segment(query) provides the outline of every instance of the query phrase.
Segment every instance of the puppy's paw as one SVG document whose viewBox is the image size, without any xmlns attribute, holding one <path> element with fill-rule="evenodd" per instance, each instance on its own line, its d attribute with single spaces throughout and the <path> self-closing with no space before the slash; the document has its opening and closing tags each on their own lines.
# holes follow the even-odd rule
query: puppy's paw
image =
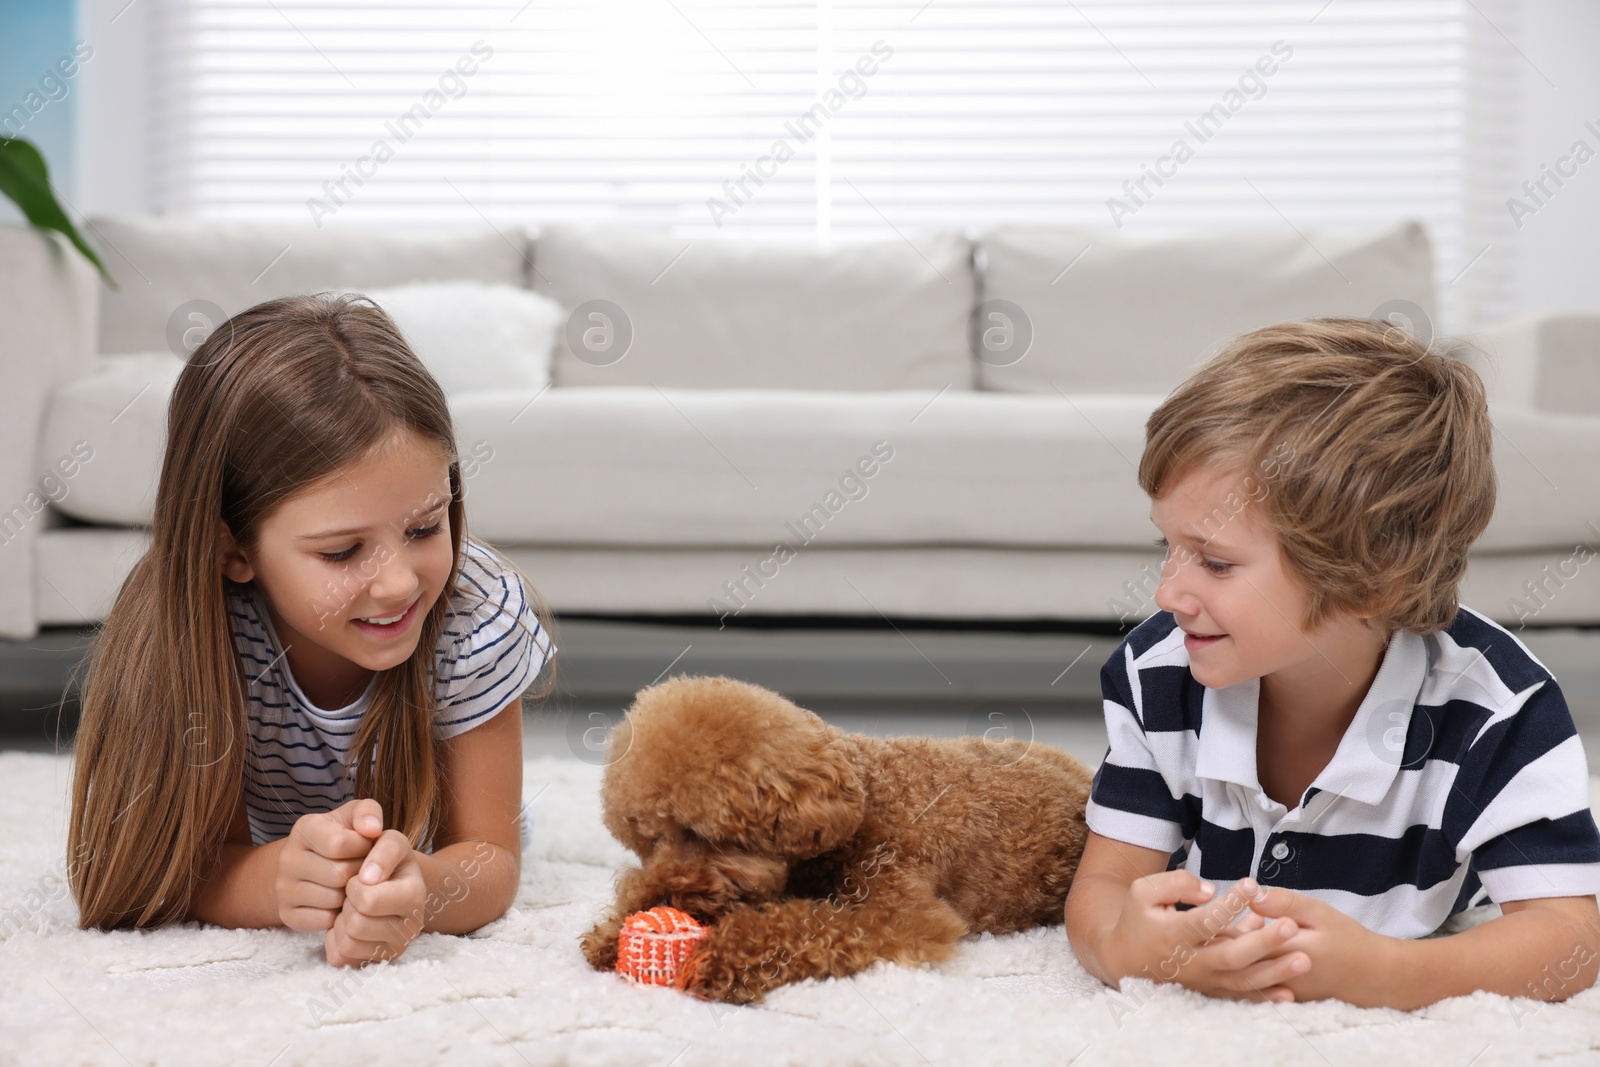
<svg viewBox="0 0 1600 1067">
<path fill-rule="evenodd" d="M 677 987 L 702 999 L 740 1005 L 758 1002 L 778 981 L 778 971 L 772 960 L 760 958 L 753 959 L 741 952 L 732 951 L 727 939 L 719 940 L 714 930 L 700 942 L 685 962 L 677 983 Z"/>
<path fill-rule="evenodd" d="M 610 971 L 615 969 L 618 953 L 620 933 L 623 922 L 619 919 L 610 919 L 598 924 L 580 938 L 583 955 L 596 971 Z"/>
</svg>

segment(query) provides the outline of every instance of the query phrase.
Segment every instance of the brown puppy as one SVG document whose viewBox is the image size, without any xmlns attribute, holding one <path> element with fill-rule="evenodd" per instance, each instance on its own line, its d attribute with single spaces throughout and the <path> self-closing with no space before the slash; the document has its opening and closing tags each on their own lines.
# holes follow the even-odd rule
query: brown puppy
<svg viewBox="0 0 1600 1067">
<path fill-rule="evenodd" d="M 1004 933 L 1063 921 L 1064 904 L 1087 835 L 1083 811 L 1093 775 L 1079 759 L 1040 743 L 960 739 L 874 738 L 844 733 L 771 691 L 727 678 L 677 677 L 643 690 L 611 737 L 601 793 L 605 825 L 643 864 L 620 873 L 615 909 L 582 938 L 584 954 L 597 970 L 614 968 L 621 921 L 636 911 L 667 902 L 713 925 L 688 967 L 697 996 L 737 1003 L 755 1001 L 777 985 L 809 978 L 849 975 L 881 959 L 912 965 L 947 958 L 959 937 L 980 932 Z"/>
</svg>

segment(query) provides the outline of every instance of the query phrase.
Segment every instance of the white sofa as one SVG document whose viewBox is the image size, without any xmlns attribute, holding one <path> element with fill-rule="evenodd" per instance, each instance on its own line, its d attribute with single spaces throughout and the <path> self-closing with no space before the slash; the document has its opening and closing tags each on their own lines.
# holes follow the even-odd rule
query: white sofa
<svg viewBox="0 0 1600 1067">
<path fill-rule="evenodd" d="M 24 227 L 0 227 L 0 299 L 5 325 L 0 363 L 0 637 L 29 638 L 41 627 L 99 621 L 145 546 L 168 399 L 193 301 L 230 313 L 287 292 L 463 280 L 532 287 L 574 314 L 554 345 L 551 388 L 496 384 L 450 396 L 462 453 L 481 457 L 468 480 L 469 530 L 512 554 L 560 612 L 731 618 L 756 614 L 995 620 L 1135 621 L 1150 612 L 1159 557 L 1134 474 L 1146 415 L 1221 339 L 1281 318 L 1405 308 L 1419 330 L 1430 330 L 1435 297 L 1428 239 L 1415 223 L 1371 233 L 1232 234 L 1154 241 L 1054 228 L 1003 228 L 972 236 L 951 232 L 824 248 L 548 226 L 534 238 L 510 227 L 438 230 L 204 224 L 152 218 L 97 218 L 86 226 L 120 288 L 111 291 L 64 241 Z M 1497 427 L 1498 512 L 1470 561 L 1464 599 L 1502 621 L 1600 622 L 1600 579 L 1585 571 L 1600 509 L 1600 318 L 1544 315 L 1479 334 Z"/>
</svg>

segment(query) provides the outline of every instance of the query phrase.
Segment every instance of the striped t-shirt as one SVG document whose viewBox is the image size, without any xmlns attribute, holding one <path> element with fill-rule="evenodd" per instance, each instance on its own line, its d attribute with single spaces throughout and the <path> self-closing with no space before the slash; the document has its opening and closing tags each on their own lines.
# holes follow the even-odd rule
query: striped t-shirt
<svg viewBox="0 0 1600 1067">
<path fill-rule="evenodd" d="M 1183 634 L 1169 611 L 1152 614 L 1127 636 L 1100 671 L 1110 748 L 1092 786 L 1085 819 L 1099 835 L 1172 854 L 1167 869 L 1185 868 L 1216 884 L 1218 898 L 1242 876 L 1316 897 L 1384 935 L 1411 939 L 1432 934 L 1452 916 L 1482 902 L 1590 895 L 1600 891 L 1600 835 L 1590 808 L 1586 759 L 1569 710 L 1552 675 L 1513 634 L 1463 606 L 1447 630 L 1424 637 L 1403 629 L 1392 635 L 1376 677 L 1330 761 L 1291 811 L 1265 794 L 1256 775 L 1257 678 L 1221 689 L 1205 688 L 1191 674 Z"/>
<path fill-rule="evenodd" d="M 377 674 L 359 699 L 339 710 L 320 709 L 304 695 L 292 674 L 283 647 L 254 583 L 230 588 L 228 596 L 231 630 L 244 667 L 248 686 L 249 745 L 243 786 L 252 839 L 258 845 L 287 835 L 299 815 L 333 810 L 353 798 L 353 781 L 342 773 L 349 747 L 377 685 Z M 526 689 L 555 650 L 528 601 L 517 573 L 503 567 L 493 555 L 469 539 L 464 544 L 456 585 L 435 652 L 437 706 L 432 734 L 443 741 L 486 722 Z M 523 837 L 526 844 L 530 828 L 524 815 Z"/>
</svg>

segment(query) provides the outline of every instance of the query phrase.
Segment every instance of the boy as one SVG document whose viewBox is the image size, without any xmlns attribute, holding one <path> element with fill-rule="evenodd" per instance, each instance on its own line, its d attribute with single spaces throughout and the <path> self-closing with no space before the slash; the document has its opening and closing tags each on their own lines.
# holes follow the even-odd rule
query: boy
<svg viewBox="0 0 1600 1067">
<path fill-rule="evenodd" d="M 1586 758 L 1557 682 L 1512 634 L 1455 601 L 1469 547 L 1489 522 L 1495 498 L 1491 427 L 1482 383 L 1468 366 L 1379 321 L 1324 318 L 1265 327 L 1236 338 L 1151 414 L 1138 475 L 1168 553 L 1153 614 L 1128 635 L 1101 671 L 1110 746 L 1085 810 L 1090 833 L 1066 907 L 1067 934 L 1084 967 L 1112 986 L 1129 974 L 1229 998 L 1282 1001 L 1334 997 L 1359 1005 L 1411 1009 L 1477 990 L 1556 1001 L 1593 984 L 1600 965 L 1600 836 L 1589 808 Z M 1452 936 L 1429 936 L 1487 895 L 1502 915 Z"/>
</svg>

